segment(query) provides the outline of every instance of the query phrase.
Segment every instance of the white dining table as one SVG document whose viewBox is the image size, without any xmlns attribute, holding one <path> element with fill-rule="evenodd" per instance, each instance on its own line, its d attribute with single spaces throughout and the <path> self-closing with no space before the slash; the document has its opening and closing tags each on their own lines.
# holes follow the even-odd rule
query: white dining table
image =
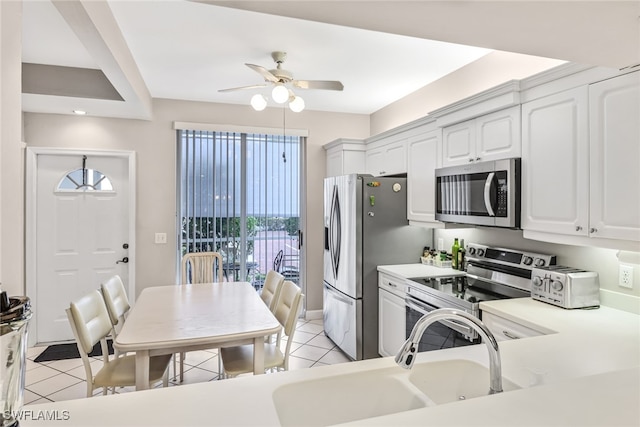
<svg viewBox="0 0 640 427">
<path fill-rule="evenodd" d="M 264 337 L 279 332 L 281 325 L 261 299 L 251 284 L 247 282 L 218 283 L 149 287 L 142 291 L 114 342 L 114 347 L 121 352 L 135 352 L 136 374 L 136 390 L 149 389 L 149 360 L 151 356 L 249 344 L 254 344 L 254 374 L 264 374 Z"/>
</svg>

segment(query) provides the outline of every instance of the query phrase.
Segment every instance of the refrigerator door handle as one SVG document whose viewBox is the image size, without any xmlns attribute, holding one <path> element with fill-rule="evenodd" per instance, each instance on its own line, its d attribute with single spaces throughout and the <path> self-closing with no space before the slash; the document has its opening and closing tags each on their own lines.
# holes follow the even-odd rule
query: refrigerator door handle
<svg viewBox="0 0 640 427">
<path fill-rule="evenodd" d="M 330 292 L 336 299 L 349 305 L 354 305 L 354 300 L 343 295 L 339 292 L 331 288 L 329 285 L 326 284 L 324 285 L 328 292 Z"/>
<path fill-rule="evenodd" d="M 329 233 L 330 237 L 330 253 L 334 276 L 337 279 L 340 262 L 341 232 L 341 214 L 340 203 L 338 195 L 338 187 L 334 185 L 334 189 L 332 199 L 330 219 L 330 229 Z"/>
</svg>

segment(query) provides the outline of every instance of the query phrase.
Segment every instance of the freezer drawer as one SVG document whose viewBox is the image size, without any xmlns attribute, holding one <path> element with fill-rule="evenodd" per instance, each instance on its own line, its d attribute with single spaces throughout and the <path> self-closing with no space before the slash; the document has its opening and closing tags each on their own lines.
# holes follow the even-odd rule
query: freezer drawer
<svg viewBox="0 0 640 427">
<path fill-rule="evenodd" d="M 361 334 L 358 330 L 359 325 L 357 320 L 362 310 L 362 301 L 348 297 L 325 283 L 323 295 L 324 299 L 323 312 L 323 321 L 325 333 L 338 347 L 350 357 L 356 361 L 361 356 Z"/>
</svg>

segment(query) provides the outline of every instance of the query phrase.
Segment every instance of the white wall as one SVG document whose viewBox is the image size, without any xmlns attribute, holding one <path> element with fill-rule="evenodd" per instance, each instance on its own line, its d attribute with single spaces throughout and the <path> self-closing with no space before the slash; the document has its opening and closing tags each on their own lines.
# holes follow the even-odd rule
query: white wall
<svg viewBox="0 0 640 427">
<path fill-rule="evenodd" d="M 522 231 L 482 227 L 477 228 L 446 230 L 435 230 L 434 237 L 434 244 L 440 238 L 444 239 L 444 247 L 450 251 L 454 238 L 463 238 L 466 243 L 480 243 L 500 247 L 520 249 L 557 256 L 557 264 L 596 272 L 599 274 L 600 288 L 606 291 L 601 296 L 603 305 L 613 306 L 640 314 L 640 308 L 637 300 L 633 299 L 622 303 L 616 294 L 640 297 L 640 254 L 631 252 L 622 252 L 623 261 L 635 263 L 634 274 L 634 290 L 618 287 L 618 270 L 619 262 L 617 250 L 592 247 L 584 247 L 549 243 L 526 239 L 522 237 Z"/>
<path fill-rule="evenodd" d="M 25 291 L 24 286 L 24 248 L 23 165 L 23 153 L 21 141 L 21 67 L 20 63 L 21 51 L 21 2 L 2 2 L 0 4 L 0 282 L 3 290 L 7 291 L 9 295 L 23 295 Z"/>
<path fill-rule="evenodd" d="M 137 153 L 137 187 L 136 249 L 137 266 L 136 277 L 137 295 L 147 286 L 173 284 L 177 268 L 175 255 L 176 239 L 176 131 L 171 127 L 175 121 L 282 128 L 282 109 L 277 108 L 256 112 L 249 106 L 166 100 L 153 100 L 154 119 L 150 121 L 117 119 L 29 113 L 24 114 L 25 140 L 28 146 L 132 150 Z M 286 128 L 308 129 L 306 160 L 307 177 L 306 196 L 307 228 L 305 238 L 307 253 L 306 266 L 307 310 L 322 310 L 322 258 L 323 254 L 322 183 L 325 173 L 325 154 L 322 145 L 340 137 L 363 138 L 368 136 L 369 116 L 306 111 L 295 113 L 287 111 Z M 168 240 L 167 245 L 155 245 L 153 236 L 155 232 L 167 232 Z"/>
</svg>

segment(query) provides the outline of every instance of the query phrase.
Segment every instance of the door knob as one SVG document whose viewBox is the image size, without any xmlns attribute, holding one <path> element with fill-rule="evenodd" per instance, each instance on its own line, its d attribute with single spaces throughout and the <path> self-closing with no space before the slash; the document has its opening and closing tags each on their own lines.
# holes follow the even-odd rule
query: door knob
<svg viewBox="0 0 640 427">
<path fill-rule="evenodd" d="M 127 249 L 129 248 L 129 244 L 127 243 L 125 243 L 122 245 L 123 249 Z"/>
<path fill-rule="evenodd" d="M 125 263 L 125 264 L 129 262 L 129 258 L 124 256 L 122 260 L 119 260 L 115 263 L 117 264 L 121 263 Z"/>
</svg>

